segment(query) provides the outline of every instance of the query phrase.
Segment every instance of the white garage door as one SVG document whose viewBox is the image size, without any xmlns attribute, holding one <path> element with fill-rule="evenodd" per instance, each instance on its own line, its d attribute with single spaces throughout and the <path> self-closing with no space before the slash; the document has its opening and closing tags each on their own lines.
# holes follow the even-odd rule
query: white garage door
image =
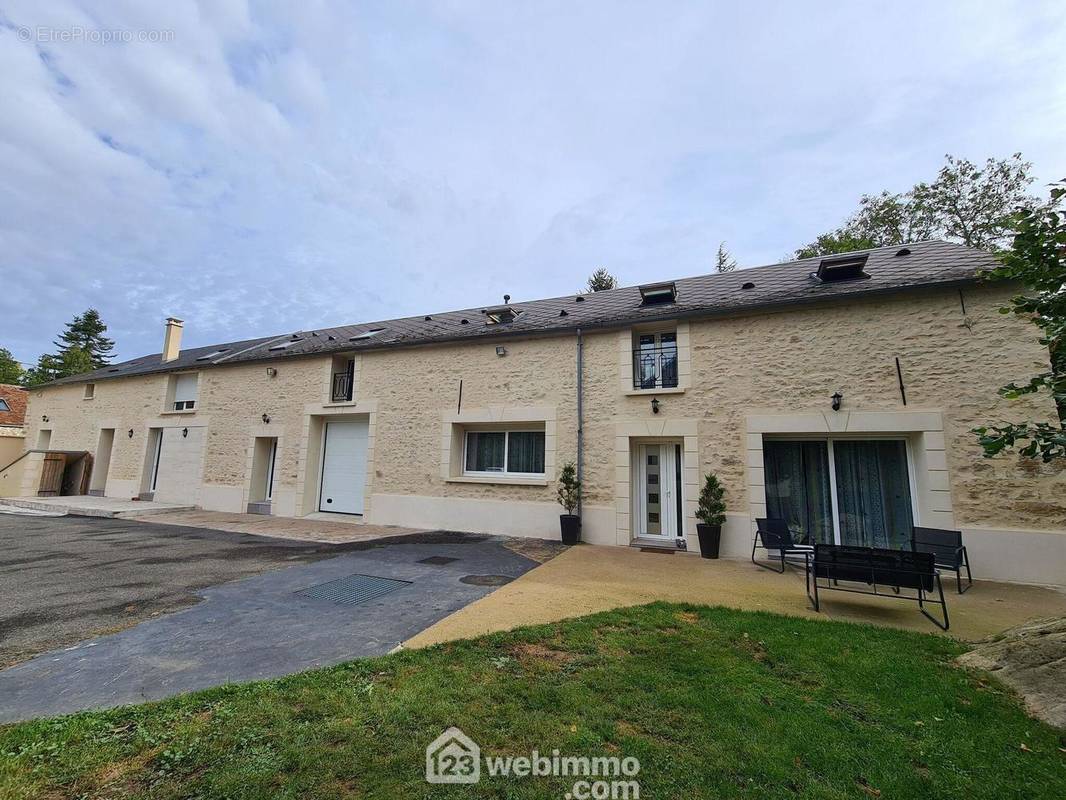
<svg viewBox="0 0 1066 800">
<path fill-rule="evenodd" d="M 200 500 L 203 440 L 203 427 L 190 427 L 186 429 L 180 428 L 163 428 L 162 433 L 162 440 L 159 452 L 155 486 L 154 501 L 198 505 Z M 188 431 L 187 436 L 182 434 L 184 429 Z"/>
<path fill-rule="evenodd" d="M 364 510 L 364 494 L 366 479 L 366 462 L 368 438 L 368 423 L 364 421 L 354 422 L 327 422 L 326 428 L 321 480 L 320 510 L 341 513 L 362 514 Z"/>
</svg>

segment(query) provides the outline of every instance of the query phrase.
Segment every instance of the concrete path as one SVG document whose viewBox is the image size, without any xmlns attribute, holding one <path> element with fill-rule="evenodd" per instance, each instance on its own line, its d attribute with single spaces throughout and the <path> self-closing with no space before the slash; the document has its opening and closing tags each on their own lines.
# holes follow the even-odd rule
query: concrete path
<svg viewBox="0 0 1066 800">
<path fill-rule="evenodd" d="M 75 496 L 0 498 L 0 506 L 6 506 L 10 509 L 23 509 L 93 517 L 114 518 L 123 518 L 164 514 L 195 509 L 195 506 L 149 501 L 124 500 L 116 498 L 81 495 Z"/>
<path fill-rule="evenodd" d="M 164 517 L 132 515 L 132 518 L 146 522 L 204 528 L 294 540 L 337 544 L 356 543 L 426 532 L 423 530 L 397 526 L 364 524 L 359 518 L 346 515 L 320 513 L 300 518 L 279 517 L 238 513 L 192 510 L 168 514 Z"/>
<path fill-rule="evenodd" d="M 0 722 L 134 703 L 227 683 L 274 677 L 356 658 L 384 654 L 426 627 L 493 591 L 495 586 L 461 582 L 467 576 L 521 576 L 538 563 L 515 552 L 499 538 L 473 539 L 461 544 L 404 543 L 379 546 L 312 563 L 276 571 L 201 591 L 204 603 L 62 651 L 51 652 L 0 672 Z M 388 594 L 360 605 L 346 605 L 296 594 L 301 590 L 356 573 L 411 582 Z M 426 564 L 421 561 L 433 556 L 457 559 L 445 564 Z"/>
<path fill-rule="evenodd" d="M 814 618 L 866 622 L 932 633 L 941 632 L 920 614 L 916 603 L 833 592 L 821 593 L 821 614 L 809 607 L 802 570 L 789 569 L 783 576 L 757 567 L 748 561 L 700 559 L 697 555 L 648 553 L 632 548 L 583 545 L 571 548 L 533 572 L 412 637 L 404 646 L 419 647 L 524 625 L 545 623 L 618 607 L 661 601 L 719 605 L 746 610 L 761 610 Z M 979 581 L 962 597 L 954 593 L 954 579 L 944 580 L 951 625 L 949 635 L 973 642 L 1036 617 L 1066 616 L 1066 593 L 1049 588 Z"/>
</svg>

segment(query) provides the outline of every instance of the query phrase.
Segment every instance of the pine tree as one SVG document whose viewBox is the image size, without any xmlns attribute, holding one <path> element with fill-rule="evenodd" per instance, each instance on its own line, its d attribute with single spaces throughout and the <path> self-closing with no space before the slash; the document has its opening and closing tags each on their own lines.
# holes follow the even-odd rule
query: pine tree
<svg viewBox="0 0 1066 800">
<path fill-rule="evenodd" d="M 724 240 L 719 246 L 716 257 L 716 272 L 720 273 L 731 272 L 737 269 L 737 262 L 731 255 L 725 246 Z"/>
<path fill-rule="evenodd" d="M 604 266 L 596 270 L 588 279 L 586 293 L 592 293 L 617 288 L 618 284 L 617 280 Z"/>
<path fill-rule="evenodd" d="M 55 355 L 56 359 L 62 362 L 67 351 L 76 348 L 89 356 L 89 369 L 98 369 L 109 364 L 115 342 L 103 335 L 108 329 L 101 319 L 97 309 L 90 308 L 80 315 L 76 315 L 72 321 L 66 324 L 66 329 L 53 344 L 60 350 Z M 70 363 L 71 367 L 82 362 L 77 357 L 72 355 Z"/>
</svg>

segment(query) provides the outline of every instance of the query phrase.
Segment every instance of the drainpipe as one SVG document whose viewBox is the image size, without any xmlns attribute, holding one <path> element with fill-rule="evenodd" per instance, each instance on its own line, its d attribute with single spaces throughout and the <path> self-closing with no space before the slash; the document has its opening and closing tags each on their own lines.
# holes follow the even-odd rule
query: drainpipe
<svg viewBox="0 0 1066 800">
<path fill-rule="evenodd" d="M 577 478 L 580 483 L 583 477 L 583 343 L 582 332 L 579 327 L 576 332 L 577 345 L 576 356 L 576 385 L 577 417 L 577 440 L 576 473 Z M 583 491 L 579 494 L 577 512 L 580 517 Z"/>
</svg>

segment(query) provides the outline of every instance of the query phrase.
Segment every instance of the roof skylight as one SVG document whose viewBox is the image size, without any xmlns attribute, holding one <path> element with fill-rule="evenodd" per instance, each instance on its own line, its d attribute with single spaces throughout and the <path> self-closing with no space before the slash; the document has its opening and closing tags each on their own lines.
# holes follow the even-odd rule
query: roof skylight
<svg viewBox="0 0 1066 800">
<path fill-rule="evenodd" d="M 676 284 L 672 282 L 642 285 L 639 289 L 642 299 L 643 305 L 654 305 L 675 302 L 677 293 Z"/>
<path fill-rule="evenodd" d="M 350 337 L 349 341 L 354 341 L 368 339 L 381 333 L 385 330 L 383 329 L 371 329 L 371 330 L 363 332 L 354 336 Z"/>
<path fill-rule="evenodd" d="M 832 282 L 870 277 L 863 270 L 869 255 L 865 253 L 857 255 L 851 254 L 844 256 L 826 258 L 821 261 L 816 272 L 812 272 L 811 276 L 823 282 Z"/>
</svg>

